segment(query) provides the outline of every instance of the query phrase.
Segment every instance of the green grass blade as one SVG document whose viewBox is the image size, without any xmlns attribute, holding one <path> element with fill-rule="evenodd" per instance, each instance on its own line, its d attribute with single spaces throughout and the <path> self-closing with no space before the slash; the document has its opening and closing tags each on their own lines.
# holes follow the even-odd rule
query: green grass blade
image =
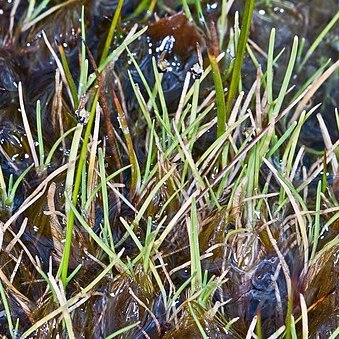
<svg viewBox="0 0 339 339">
<path fill-rule="evenodd" d="M 3 308 L 4 307 L 5 312 L 8 325 L 8 328 L 12 336 L 12 338 L 14 338 L 16 337 L 13 324 L 12 317 L 9 305 L 5 291 L 1 279 L 0 280 L 0 294 Z"/>
<path fill-rule="evenodd" d="M 115 30 L 117 26 L 124 0 L 119 0 L 117 5 L 115 11 L 110 27 L 105 43 L 103 51 L 101 57 L 99 65 L 100 65 L 104 62 L 108 55 L 109 50 L 112 42 Z"/>
<path fill-rule="evenodd" d="M 274 54 L 275 34 L 275 29 L 274 27 L 271 31 L 269 43 L 268 53 L 267 66 L 267 88 L 268 104 L 271 106 L 273 102 L 273 70 Z"/>
<path fill-rule="evenodd" d="M 197 215 L 197 210 L 196 201 L 193 197 L 191 208 L 191 215 L 189 219 L 189 224 L 187 225 L 188 229 L 190 254 L 191 258 L 191 275 L 195 274 L 195 278 L 191 282 L 192 294 L 198 290 L 202 287 L 202 275 L 200 258 L 199 235 L 199 227 Z"/>
<path fill-rule="evenodd" d="M 297 54 L 298 46 L 298 38 L 299 37 L 295 36 L 293 42 L 291 53 L 288 65 L 286 71 L 284 79 L 280 89 L 280 91 L 273 110 L 272 114 L 274 117 L 278 115 L 282 106 L 288 87 L 291 78 L 295 63 Z"/>
<path fill-rule="evenodd" d="M 111 339 L 120 335 L 134 328 L 140 324 L 140 321 L 139 321 L 135 323 L 134 323 L 123 328 L 118 330 L 106 337 L 106 339 Z"/>
<path fill-rule="evenodd" d="M 63 46 L 59 43 L 58 48 L 61 58 L 62 65 L 64 69 L 68 85 L 69 86 L 73 101 L 73 107 L 75 111 L 77 109 L 79 105 L 79 101 L 76 86 L 72 75 L 69 66 L 64 50 Z"/>
<path fill-rule="evenodd" d="M 301 71 L 305 64 L 313 54 L 330 30 L 332 29 L 339 19 L 339 10 L 331 20 L 325 27 L 313 43 L 309 48 L 303 60 L 299 66 L 298 68 L 298 72 Z"/>
<path fill-rule="evenodd" d="M 70 134 L 75 131 L 78 127 L 76 126 L 67 131 L 57 139 L 57 140 L 53 145 L 47 157 L 46 156 L 45 166 L 47 166 L 51 163 L 53 156 L 55 152 L 58 148 L 61 142 Z"/>
<path fill-rule="evenodd" d="M 12 207 L 12 206 L 15 196 L 16 191 L 22 181 L 26 175 L 31 169 L 34 165 L 35 164 L 32 164 L 28 167 L 22 172 L 14 183 L 12 187 L 10 184 L 10 190 L 8 193 L 7 199 L 5 201 L 5 205 L 8 207 Z"/>
<path fill-rule="evenodd" d="M 97 91 L 93 102 L 88 123 L 83 140 L 83 143 L 78 164 L 77 170 L 72 197 L 72 201 L 75 206 L 77 203 L 78 195 L 81 183 L 82 169 L 84 165 L 87 153 L 87 147 L 89 140 L 89 138 L 94 120 L 96 110 L 96 106 L 98 101 L 99 95 L 99 91 Z M 73 231 L 74 223 L 74 214 L 71 210 L 68 216 L 66 231 L 66 237 L 62 259 L 60 267 L 62 281 L 65 287 L 67 282 L 67 275 L 71 249 Z"/>
<path fill-rule="evenodd" d="M 103 229 L 103 234 L 104 240 L 106 243 L 110 243 L 111 248 L 114 253 L 115 251 L 112 232 L 109 219 L 109 205 L 108 200 L 107 185 L 105 167 L 105 162 L 103 154 L 102 148 L 99 148 L 98 151 L 99 165 L 100 179 L 101 183 L 102 205 L 104 222 Z"/>
<path fill-rule="evenodd" d="M 224 90 L 223 84 L 219 67 L 215 56 L 209 53 L 209 59 L 212 70 L 214 84 L 215 86 L 216 96 L 217 118 L 217 137 L 223 135 L 226 129 L 226 123 L 227 119 L 225 99 Z"/>
<path fill-rule="evenodd" d="M 226 103 L 226 119 L 227 121 L 230 113 L 233 101 L 236 96 L 241 76 L 241 69 L 246 49 L 246 46 L 251 24 L 253 11 L 254 9 L 255 0 L 246 0 L 244 11 L 242 26 L 237 47 L 234 65 L 232 73 L 232 76 Z"/>
</svg>

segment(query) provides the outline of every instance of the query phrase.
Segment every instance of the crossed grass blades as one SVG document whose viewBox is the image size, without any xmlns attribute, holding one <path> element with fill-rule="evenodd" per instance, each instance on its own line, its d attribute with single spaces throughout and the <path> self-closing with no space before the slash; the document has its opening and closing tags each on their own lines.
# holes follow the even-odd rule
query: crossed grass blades
<svg viewBox="0 0 339 339">
<path fill-rule="evenodd" d="M 336 13 L 305 52 L 305 40 L 294 37 L 282 51 L 275 49 L 276 31 L 271 29 L 267 51 L 248 38 L 255 2 L 248 0 L 240 13 L 233 10 L 233 1 L 221 1 L 217 19 L 211 20 L 200 1 L 183 1 L 177 4 L 185 12 L 177 14 L 163 1 L 119 2 L 112 5 L 108 1 L 84 2 L 76 1 L 56 2 L 46 1 L 13 2 L 2 43 L 9 50 L 40 32 L 32 50 L 38 54 L 34 58 L 28 45 L 23 54 L 30 55 L 27 77 L 21 76 L 20 67 L 11 63 L 3 47 L 1 60 L 18 85 L 11 100 L 4 100 L 1 109 L 1 248 L 0 289 L 2 309 L 1 332 L 10 337 L 93 337 L 150 338 L 209 337 L 251 338 L 306 337 L 329 332 L 328 337 L 335 338 L 339 331 L 336 319 L 338 269 L 336 265 L 338 246 L 337 159 L 338 141 L 334 142 L 316 103 L 308 103 L 338 71 L 339 60 L 324 60 L 309 78 L 293 87 L 294 77 L 301 74 L 339 19 Z M 323 150 L 306 147 L 300 142 L 303 126 L 315 113 L 323 140 Z M 177 40 L 173 46 L 157 51 L 174 26 Z M 51 18 L 63 18 L 67 30 L 58 38 Z M 251 84 L 242 73 L 247 56 L 255 73 Z M 111 21 L 93 27 L 106 7 L 111 8 Z M 45 88 L 40 94 L 28 85 L 39 77 Z M 156 11 L 168 17 L 156 20 L 150 13 Z M 331 128 L 339 129 L 339 114 L 335 108 L 336 125 Z M 14 154 L 25 155 L 20 161 L 13 161 Z M 179 81 L 172 77 L 174 71 L 180 74 Z M 149 41 L 155 45 L 148 55 Z M 190 36 L 181 43 L 178 36 Z M 267 9 L 276 4 L 266 1 Z M 180 62 L 171 64 L 171 57 Z"/>
</svg>

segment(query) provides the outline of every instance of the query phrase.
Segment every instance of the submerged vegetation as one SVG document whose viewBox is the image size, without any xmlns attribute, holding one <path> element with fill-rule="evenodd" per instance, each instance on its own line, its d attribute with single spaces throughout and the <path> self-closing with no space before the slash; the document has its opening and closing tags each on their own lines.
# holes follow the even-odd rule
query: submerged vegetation
<svg viewBox="0 0 339 339">
<path fill-rule="evenodd" d="M 338 156 L 339 152 L 339 9 L 337 0 L 282 1 L 226 0 L 213 1 L 181 0 L 68 0 L 0 1 L 0 333 L 7 338 L 309 338 L 336 338 L 339 334 L 339 204 Z"/>
</svg>

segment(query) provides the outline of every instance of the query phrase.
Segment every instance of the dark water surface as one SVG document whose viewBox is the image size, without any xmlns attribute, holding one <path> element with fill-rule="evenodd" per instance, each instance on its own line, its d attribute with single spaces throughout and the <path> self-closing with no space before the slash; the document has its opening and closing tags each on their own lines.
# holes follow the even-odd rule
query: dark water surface
<svg viewBox="0 0 339 339">
<path fill-rule="evenodd" d="M 189 307 L 193 307 L 208 338 L 244 338 L 254 315 L 260 318 L 263 336 L 267 337 L 285 323 L 288 294 L 285 277 L 278 257 L 273 248 L 263 246 L 251 260 L 239 262 L 230 245 L 225 240 L 226 235 L 235 229 L 235 221 L 224 218 L 222 212 L 209 211 L 200 235 L 201 253 L 218 244 L 226 244 L 202 262 L 209 279 L 226 271 L 225 280 L 210 298 L 210 310 L 218 303 L 222 305 L 213 318 L 199 303 L 188 304 L 185 289 L 170 305 L 164 305 L 162 294 L 149 271 L 145 273 L 142 265 L 133 268 L 133 273 L 121 273 L 114 269 L 87 294 L 88 300 L 71 312 L 75 338 L 104 338 L 122 327 L 141 322 L 119 338 L 200 338 L 201 334 Z M 20 109 L 18 83 L 22 83 L 27 116 L 37 150 L 36 103 L 40 99 L 45 155 L 49 152 L 61 134 L 76 125 L 75 109 L 67 90 L 56 77 L 56 63 L 42 36 L 43 30 L 59 58 L 61 45 L 77 88 L 82 85 L 78 81 L 80 73 L 79 58 L 81 47 L 81 7 L 85 7 L 87 44 L 95 60 L 99 61 L 117 2 L 111 0 L 85 1 L 72 2 L 25 30 L 23 22 L 28 8 L 26 1 L 19 1 L 15 15 L 11 16 L 15 1 L 0 1 L 0 159 L 2 175 L 6 183 L 14 182 L 33 161 Z M 135 13 L 140 1 L 126 0 L 122 8 L 122 16 L 110 49 L 118 47 L 136 22 L 140 27 L 149 26 L 145 34 L 128 46 L 149 87 L 153 89 L 155 82 L 152 60 L 161 76 L 164 99 L 170 116 L 174 118 L 188 71 L 193 74 L 189 86 L 199 77 L 199 66 L 208 67 L 208 52 L 212 43 L 207 32 L 220 17 L 222 1 L 201 1 L 201 7 L 207 24 L 196 25 L 185 17 L 180 1 L 155 1 L 154 11 Z M 60 263 L 65 230 L 64 171 L 53 179 L 56 185 L 55 191 L 49 185 L 39 199 L 26 209 L 10 226 L 11 233 L 18 234 L 27 216 L 28 220 L 20 238 L 22 243 L 8 249 L 14 236 L 8 231 L 4 232 L 0 258 L 1 280 L 14 323 L 19 320 L 18 335 L 59 306 L 27 253 L 39 262 L 41 271 L 55 275 Z M 271 28 L 276 28 L 275 52 L 287 49 L 275 65 L 273 91 L 277 97 L 286 71 L 292 41 L 295 34 L 304 39 L 304 51 L 308 50 L 317 36 L 339 10 L 338 0 L 280 1 L 257 1 L 249 38 L 263 51 L 267 51 Z M 326 338 L 338 325 L 338 254 L 334 252 L 321 260 L 321 265 L 314 264 L 306 274 L 302 270 L 302 254 L 295 244 L 295 236 L 288 231 L 281 231 L 280 247 L 291 274 L 295 314 L 300 314 L 299 293 L 303 293 L 308 306 L 314 305 L 326 296 L 324 303 L 309 312 L 309 331 L 312 338 Z M 105 96 L 112 125 L 120 138 L 124 136 L 119 126 L 112 90 L 116 92 L 128 113 L 127 120 L 139 163 L 144 171 L 147 157 L 147 125 L 129 78 L 137 85 L 146 102 L 149 98 L 142 76 L 129 55 L 125 52 L 103 72 L 103 91 L 100 104 Z M 309 107 L 322 103 L 302 128 L 297 148 L 305 147 L 304 166 L 308 169 L 326 147 L 316 114 L 321 114 L 333 144 L 339 139 L 335 110 L 339 105 L 339 70 L 336 70 L 312 98 Z M 76 222 L 69 268 L 70 273 L 82 264 L 80 271 L 68 286 L 66 295 L 68 299 L 80 292 L 81 288 L 95 279 L 109 262 L 109 258 L 96 244 L 88 233 Z M 127 201 L 121 201 L 111 190 L 108 195 L 111 231 L 117 252 L 124 248 L 123 261 L 132 260 L 140 253 L 131 237 L 123 238 L 126 231 L 119 217 L 131 223 L 136 216 L 130 205 L 139 209 L 144 199 L 133 196 L 130 191 L 131 173 L 126 171 L 121 175 L 126 188 L 118 188 Z M 160 248 L 165 260 L 155 259 L 155 266 L 165 265 L 167 272 L 175 271 L 171 276 L 173 287 L 168 281 L 163 269 L 160 278 L 168 295 L 190 279 L 190 268 L 175 269 L 190 260 L 189 239 L 184 223 L 179 223 Z M 70 133 L 57 148 L 50 164 L 44 168 L 32 168 L 20 183 L 12 202 L 0 202 L 0 224 L 6 223 L 44 179 L 68 161 L 72 138 Z M 339 58 L 339 26 L 337 22 L 302 68 L 296 68 L 292 79 L 293 91 L 286 96 L 288 102 L 313 74 L 330 59 L 333 64 Z M 169 180 L 154 198 L 135 232 L 141 243 L 146 241 L 147 217 L 153 217 L 152 231 L 158 226 L 157 214 L 177 188 Z M 103 220 L 103 199 L 99 191 L 90 214 L 83 212 L 95 234 L 101 236 Z M 48 321 L 33 334 L 35 338 L 67 337 L 60 318 Z M 242 70 L 242 85 L 245 93 L 251 88 L 257 73 L 250 56 L 246 55 Z M 106 169 L 109 174 L 115 171 L 114 150 L 107 138 L 102 116 L 99 140 L 106 145 Z M 201 155 L 216 139 L 216 130 L 212 128 L 195 143 L 192 152 L 193 156 Z M 228 33 L 223 38 L 226 58 L 219 63 L 226 88 L 230 79 L 227 69 L 234 56 L 227 48 Z M 4 303 L 0 301 L 0 334 L 10 336 Z M 226 20 L 229 27 L 233 26 L 236 10 L 242 15 L 244 1 L 235 1 Z M 164 211 L 169 221 L 181 207 L 181 200 L 174 198 Z M 200 90 L 200 104 L 214 88 L 213 79 L 209 76 Z M 337 236 L 339 228 L 337 220 L 320 247 Z M 255 55 L 265 73 L 266 54 L 255 49 Z M 276 128 L 282 133 L 288 128 L 293 111 Z M 121 164 L 128 165 L 129 159 L 120 143 Z M 51 210 L 50 195 L 59 214 L 52 216 L 44 213 Z M 192 16 L 199 23 L 196 7 L 191 5 Z M 208 121 L 217 115 L 214 109 L 204 118 Z M 175 316 L 168 316 L 174 306 L 181 311 Z M 234 318 L 239 319 L 226 331 L 225 325 Z M 54 0 L 47 5 L 49 9 L 63 2 Z M 251 251 L 251 244 L 244 241 L 244 251 Z M 12 282 L 5 281 L 4 276 L 8 278 L 17 269 Z M 88 91 L 91 103 L 95 94 L 93 88 Z M 333 183 L 336 173 L 329 173 L 329 183 Z M 89 64 L 89 72 L 94 72 L 94 66 Z M 263 168 L 263 182 L 268 177 Z M 296 330 L 301 333 L 300 321 Z M 314 209 L 314 203 L 310 202 L 310 209 Z M 200 66 L 200 51 L 203 61 Z M 56 95 L 59 83 L 60 94 Z"/>
</svg>

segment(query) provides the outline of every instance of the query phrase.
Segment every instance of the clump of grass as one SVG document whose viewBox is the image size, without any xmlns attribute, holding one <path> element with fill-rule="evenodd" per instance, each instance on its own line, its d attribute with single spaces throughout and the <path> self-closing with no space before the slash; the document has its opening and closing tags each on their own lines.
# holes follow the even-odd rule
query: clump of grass
<svg viewBox="0 0 339 339">
<path fill-rule="evenodd" d="M 216 55 L 208 51 L 202 76 L 191 81 L 191 73 L 185 74 L 177 109 L 174 113 L 167 107 L 162 75 L 154 57 L 149 64 L 155 85 L 148 83 L 131 46 L 147 29 L 134 26 L 119 46 L 111 47 L 120 24 L 123 1 L 119 1 L 97 67 L 88 45 L 85 23 L 86 14 L 84 6 L 81 13 L 82 30 L 79 45 L 79 79 L 74 79 L 69 61 L 62 47 L 55 52 L 44 33 L 44 38 L 54 58 L 66 88 L 62 99 L 71 101 L 77 120 L 49 150 L 44 142 L 46 131 L 42 123 L 40 100 L 35 103 L 36 135 L 27 117 L 22 84 L 19 83 L 20 108 L 33 162 L 15 178 L 0 171 L 1 207 L 5 206 L 12 211 L 1 224 L 0 243 L 6 254 L 1 260 L 0 293 L 9 335 L 27 337 L 43 335 L 77 337 L 82 335 L 126 338 L 140 336 L 164 338 L 195 335 L 204 338 L 230 335 L 235 338 L 292 337 L 313 335 L 318 331 L 317 312 L 325 324 L 327 313 L 337 311 L 330 305 L 336 293 L 335 256 L 338 249 L 338 212 L 335 182 L 331 181 L 338 169 L 338 142 L 333 142 L 322 118 L 317 116 L 326 149 L 317 157 L 309 157 L 300 141 L 301 128 L 319 106 L 305 104 L 338 67 L 338 62 L 324 66 L 299 91 L 291 88 L 292 76 L 301 70 L 324 37 L 323 32 L 301 63 L 299 39 L 295 37 L 290 43 L 289 57 L 278 93 L 274 93 L 273 84 L 276 80 L 274 68 L 280 56 L 275 49 L 276 31 L 272 29 L 267 48 L 266 63 L 257 68 L 257 76 L 247 91 L 240 83 L 249 30 L 255 1 L 247 1 L 239 35 L 236 18 L 232 44 L 237 42 L 230 84 L 226 83 L 230 71 L 223 68 L 224 53 Z M 114 68 L 117 58 L 126 56 L 138 74 L 144 87 L 136 83 L 129 70 L 128 76 L 137 104 L 136 112 L 128 111 L 120 93 L 106 84 L 101 73 Z M 27 30 L 38 21 L 57 10 L 62 4 L 49 7 L 45 0 L 38 7 L 30 0 L 21 30 Z M 39 175 L 39 184 L 27 196 L 17 210 L 13 210 L 13 201 L 20 185 L 34 169 Z M 192 21 L 196 13 L 204 30 L 208 25 L 201 2 L 182 1 L 183 10 Z M 139 154 L 129 117 L 133 113 L 144 123 L 143 158 Z M 58 147 L 71 135 L 68 160 L 57 169 L 49 170 Z M 107 127 L 114 115 L 119 121 L 119 130 L 112 128 L 113 136 L 100 128 L 105 114 Z M 220 17 L 218 31 L 224 33 L 231 29 L 225 18 Z M 30 324 L 22 323 L 17 303 L 22 305 Z M 30 238 L 33 225 L 40 229 L 33 246 Z M 40 215 L 47 216 L 47 230 L 43 229 L 43 221 L 31 224 Z M 215 127 L 217 131 L 204 147 L 198 147 Z M 154 2 L 141 2 L 135 14 L 142 8 L 154 8 Z M 112 140 L 105 139 L 105 134 L 114 137 L 115 155 L 109 153 Z M 62 194 L 55 194 L 56 182 L 63 182 Z M 228 11 L 228 1 L 223 1 L 221 15 Z M 88 57 L 95 72 L 89 75 Z M 328 31 L 336 19 L 336 15 L 324 31 Z M 45 256 L 44 243 L 52 251 Z M 331 325 L 332 337 L 339 331 Z M 223 48 L 223 37 L 215 44 Z M 205 97 L 205 88 L 214 89 Z M 27 213 L 33 207 L 37 215 Z M 305 157 L 312 163 L 306 165 Z"/>
</svg>

